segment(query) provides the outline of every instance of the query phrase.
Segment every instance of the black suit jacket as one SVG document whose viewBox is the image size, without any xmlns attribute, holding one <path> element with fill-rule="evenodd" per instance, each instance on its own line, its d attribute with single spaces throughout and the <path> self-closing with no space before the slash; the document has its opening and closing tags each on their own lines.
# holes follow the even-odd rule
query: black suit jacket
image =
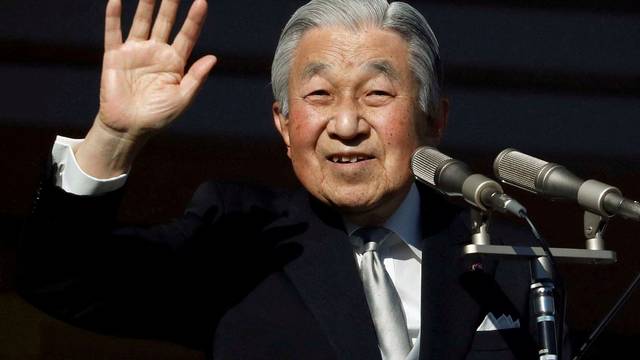
<svg viewBox="0 0 640 360">
<path fill-rule="evenodd" d="M 183 216 L 171 224 L 145 228 L 116 228 L 113 223 L 121 192 L 95 197 L 74 196 L 55 188 L 49 179 L 42 182 L 19 254 L 19 290 L 27 300 L 53 315 L 73 324 L 107 334 L 165 339 L 204 350 L 211 357 L 223 359 L 380 359 L 377 341 L 351 247 L 338 214 L 314 199 L 306 191 L 289 192 L 231 184 L 205 183 L 198 189 Z M 461 258 L 461 246 L 469 242 L 468 212 L 452 205 L 431 190 L 420 186 L 424 238 L 422 284 L 421 359 L 534 359 L 536 352 L 528 300 L 529 271 L 527 262 Z M 502 331 L 476 332 L 478 326 L 488 312 L 510 315 L 519 320 L 522 328 Z M 514 227 L 499 225 L 493 231 L 493 243 L 527 243 L 528 237 Z"/>
</svg>

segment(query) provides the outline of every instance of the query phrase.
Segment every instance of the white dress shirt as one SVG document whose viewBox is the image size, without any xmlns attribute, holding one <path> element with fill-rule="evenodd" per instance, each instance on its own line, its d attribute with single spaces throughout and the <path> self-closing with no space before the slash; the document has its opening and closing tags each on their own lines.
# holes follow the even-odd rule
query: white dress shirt
<svg viewBox="0 0 640 360">
<path fill-rule="evenodd" d="M 382 225 L 393 232 L 379 253 L 384 265 L 399 295 L 406 318 L 409 335 L 414 346 L 407 359 L 417 359 L 419 351 L 419 338 L 420 332 L 422 237 L 420 223 L 420 199 L 416 185 L 413 184 L 408 194 L 394 214 Z M 74 139 L 58 136 L 52 150 L 53 161 L 58 165 L 58 170 L 55 175 L 55 184 L 67 192 L 78 195 L 98 195 L 121 188 L 126 181 L 127 174 L 108 179 L 100 179 L 90 176 L 80 169 L 73 152 L 73 147 L 83 140 Z M 345 223 L 349 236 L 359 228 L 355 224 Z M 359 268 L 362 255 L 353 250 Z"/>
</svg>

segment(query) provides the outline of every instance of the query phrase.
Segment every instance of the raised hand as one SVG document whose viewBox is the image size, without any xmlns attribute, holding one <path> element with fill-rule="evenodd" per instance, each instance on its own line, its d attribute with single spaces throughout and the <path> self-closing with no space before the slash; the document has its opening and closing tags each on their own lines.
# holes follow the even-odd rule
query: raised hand
<svg viewBox="0 0 640 360">
<path fill-rule="evenodd" d="M 183 26 L 171 45 L 167 44 L 180 0 L 163 0 L 154 24 L 152 17 L 154 8 L 154 0 L 140 0 L 127 41 L 123 43 L 120 23 L 121 5 L 119 0 L 110 0 L 107 5 L 105 27 L 105 50 L 101 83 L 99 119 L 107 126 L 115 131 L 129 133 L 133 136 L 143 135 L 147 132 L 163 128 L 187 107 L 217 59 L 211 55 L 203 57 L 194 63 L 185 75 L 185 66 L 200 32 L 206 15 L 207 5 L 206 0 L 197 0 L 193 2 Z"/>
<path fill-rule="evenodd" d="M 84 141 L 75 152 L 81 168 L 92 175 L 99 177 L 108 177 L 125 171 L 132 161 L 135 154 L 150 135 L 165 127 L 189 105 L 217 60 L 213 55 L 204 56 L 195 62 L 185 74 L 185 66 L 199 35 L 205 19 L 207 10 L 206 0 L 194 0 L 185 21 L 172 43 L 168 43 L 180 0 L 163 0 L 156 18 L 153 22 L 154 0 L 140 0 L 134 18 L 128 38 L 123 42 L 121 27 L 121 0 L 109 0 L 106 10 L 105 31 L 105 50 L 101 80 L 99 112 L 92 128 Z"/>
</svg>

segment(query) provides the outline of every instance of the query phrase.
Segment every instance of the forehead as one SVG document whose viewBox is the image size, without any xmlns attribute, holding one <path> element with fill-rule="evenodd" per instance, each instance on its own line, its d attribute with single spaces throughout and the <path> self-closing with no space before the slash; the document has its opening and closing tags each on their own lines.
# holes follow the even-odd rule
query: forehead
<svg viewBox="0 0 640 360">
<path fill-rule="evenodd" d="M 292 70 L 292 75 L 299 79 L 307 78 L 321 72 L 353 70 L 375 70 L 391 76 L 401 78 L 408 75 L 409 63 L 408 44 L 400 35 L 393 31 L 370 27 L 366 27 L 356 31 L 340 26 L 314 28 L 306 32 L 299 42 L 294 55 Z"/>
</svg>

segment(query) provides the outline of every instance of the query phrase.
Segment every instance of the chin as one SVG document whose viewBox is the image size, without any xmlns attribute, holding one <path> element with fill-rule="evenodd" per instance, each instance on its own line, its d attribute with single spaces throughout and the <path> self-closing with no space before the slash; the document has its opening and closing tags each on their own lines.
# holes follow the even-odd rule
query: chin
<svg viewBox="0 0 640 360">
<path fill-rule="evenodd" d="M 324 198 L 326 199 L 329 204 L 337 208 L 341 212 L 345 214 L 354 214 L 370 212 L 378 207 L 382 201 L 382 197 L 378 194 L 360 190 L 356 189 L 345 188 L 341 191 L 337 192 L 333 191 L 329 194 L 325 194 Z"/>
</svg>

